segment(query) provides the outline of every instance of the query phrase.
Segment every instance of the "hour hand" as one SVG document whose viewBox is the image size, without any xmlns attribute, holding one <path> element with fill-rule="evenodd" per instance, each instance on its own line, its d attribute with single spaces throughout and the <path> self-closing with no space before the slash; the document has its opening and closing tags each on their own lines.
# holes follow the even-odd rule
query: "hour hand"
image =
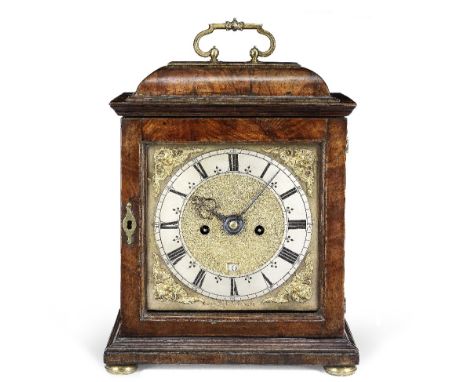
<svg viewBox="0 0 468 382">
<path fill-rule="evenodd" d="M 206 198 L 198 196 L 194 196 L 192 199 L 192 202 L 197 212 L 202 218 L 207 219 L 211 219 L 213 216 L 224 222 L 226 218 L 226 216 L 222 214 L 217 211 L 219 207 L 216 202 L 214 198 Z"/>
</svg>

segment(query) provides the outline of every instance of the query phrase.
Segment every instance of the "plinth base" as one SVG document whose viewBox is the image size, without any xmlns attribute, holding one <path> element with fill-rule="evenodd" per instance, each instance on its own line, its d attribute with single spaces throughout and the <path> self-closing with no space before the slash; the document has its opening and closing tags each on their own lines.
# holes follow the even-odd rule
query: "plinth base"
<svg viewBox="0 0 468 382">
<path fill-rule="evenodd" d="M 350 375 L 355 371 L 355 367 L 359 362 L 359 353 L 347 324 L 345 324 L 345 332 L 343 337 L 333 338 L 282 338 L 272 337 L 268 338 L 244 337 L 123 337 L 120 333 L 121 318 L 119 313 L 104 353 L 104 361 L 109 372 L 124 374 L 135 371 L 138 364 L 247 364 L 320 365 L 324 366 L 327 372 L 333 375 Z"/>
</svg>

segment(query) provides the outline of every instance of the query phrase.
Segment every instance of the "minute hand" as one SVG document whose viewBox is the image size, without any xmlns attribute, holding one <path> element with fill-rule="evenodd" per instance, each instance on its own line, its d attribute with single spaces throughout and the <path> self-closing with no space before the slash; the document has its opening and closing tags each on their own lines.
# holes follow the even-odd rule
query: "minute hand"
<svg viewBox="0 0 468 382">
<path fill-rule="evenodd" d="M 267 188 L 275 177 L 277 176 L 280 171 L 279 169 L 266 183 L 261 189 L 253 198 L 250 202 L 239 215 L 240 216 L 244 215 L 256 201 L 263 193 Z"/>
</svg>

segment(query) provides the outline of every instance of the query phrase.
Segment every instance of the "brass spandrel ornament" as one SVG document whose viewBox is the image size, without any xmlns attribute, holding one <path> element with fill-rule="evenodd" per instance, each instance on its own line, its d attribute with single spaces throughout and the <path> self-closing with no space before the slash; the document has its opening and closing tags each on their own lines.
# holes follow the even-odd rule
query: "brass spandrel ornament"
<svg viewBox="0 0 468 382">
<path fill-rule="evenodd" d="M 282 162 L 287 166 L 293 169 L 305 186 L 307 194 L 311 197 L 314 197 L 314 191 L 316 171 L 317 171 L 316 167 L 317 153 L 313 150 L 302 147 L 298 148 L 294 148 L 290 147 L 284 148 L 273 147 L 275 148 L 269 148 L 263 149 L 268 153 L 274 154 L 278 156 L 278 160 Z"/>
<path fill-rule="evenodd" d="M 182 304 L 192 304 L 196 302 L 200 302 L 203 303 L 203 300 L 195 295 L 186 290 L 186 288 L 175 280 L 171 274 L 161 262 L 162 261 L 159 253 L 153 253 L 152 257 L 153 259 L 153 266 L 152 270 L 153 284 L 152 292 L 152 296 L 156 301 L 169 302 L 174 302 Z"/>
<path fill-rule="evenodd" d="M 110 103 L 122 118 L 121 129 L 121 301 L 119 314 L 104 354 L 106 369 L 114 374 L 130 374 L 141 363 L 320 364 L 332 375 L 351 375 L 355 370 L 360 357 L 344 318 L 344 202 L 347 135 L 346 117 L 356 104 L 341 93 L 331 93 L 323 79 L 312 71 L 292 62 L 263 62 L 276 48 L 276 39 L 262 25 L 234 20 L 223 23 L 214 23 L 196 35 L 192 47 L 206 62 L 172 62 L 148 75 L 132 93 L 124 93 Z M 249 62 L 222 62 L 219 48 L 200 49 L 200 40 L 206 35 L 221 31 L 249 33 L 256 32 L 270 43 L 267 50 L 251 47 Z"/>
<path fill-rule="evenodd" d="M 176 149 L 168 147 L 169 148 L 160 148 L 154 152 L 154 168 L 153 181 L 152 179 L 155 194 L 159 193 L 161 185 L 161 181 L 166 179 L 173 169 L 177 167 L 185 161 L 189 157 L 195 153 L 202 151 L 196 148 L 188 148 L 180 147 Z"/>
</svg>

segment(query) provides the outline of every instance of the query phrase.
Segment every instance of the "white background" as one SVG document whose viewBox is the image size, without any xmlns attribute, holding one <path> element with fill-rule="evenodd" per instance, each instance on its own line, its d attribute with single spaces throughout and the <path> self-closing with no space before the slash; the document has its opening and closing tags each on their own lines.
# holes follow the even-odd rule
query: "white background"
<svg viewBox="0 0 468 382">
<path fill-rule="evenodd" d="M 466 362 L 467 282 L 467 127 L 465 116 L 467 87 L 467 12 L 462 1 L 219 1 L 22 1 L 2 2 L 0 9 L 0 68 L 1 264 L 0 268 L 2 381 L 48 380 L 53 381 L 116 380 L 104 371 L 102 354 L 119 306 L 119 119 L 107 103 L 123 91 L 132 91 L 147 74 L 172 60 L 198 60 L 192 49 L 193 36 L 209 24 L 233 19 L 261 23 L 277 37 L 277 49 L 270 60 L 298 62 L 322 75 L 332 90 L 348 95 L 359 104 L 349 119 L 350 149 L 347 164 L 347 210 L 346 267 L 347 317 L 361 353 L 361 363 L 352 381 L 430 380 L 466 380 Z M 261 380 L 333 380 L 318 367 L 194 366 L 146 367 L 126 380 L 216 381 Z M 267 40 L 253 32 L 234 33 L 218 32 L 201 42 L 206 50 L 216 42 L 222 60 L 246 60 L 252 43 L 266 48 Z"/>
</svg>

